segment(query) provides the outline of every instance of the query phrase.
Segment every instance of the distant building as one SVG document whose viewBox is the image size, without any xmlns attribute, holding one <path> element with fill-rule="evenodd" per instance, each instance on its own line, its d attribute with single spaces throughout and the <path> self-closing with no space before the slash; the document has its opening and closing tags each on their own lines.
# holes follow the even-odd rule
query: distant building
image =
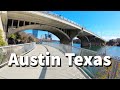
<svg viewBox="0 0 120 90">
<path fill-rule="evenodd" d="M 45 35 L 45 39 L 47 39 L 48 35 L 46 33 Z"/>
<path fill-rule="evenodd" d="M 48 34 L 48 38 L 52 38 L 52 35 L 50 34 Z"/>
<path fill-rule="evenodd" d="M 32 32 L 34 37 L 36 37 L 37 39 L 38 34 L 38 30 L 33 30 Z"/>
<path fill-rule="evenodd" d="M 48 39 L 51 40 L 52 40 L 52 34 L 48 34 Z"/>
<path fill-rule="evenodd" d="M 48 42 L 52 41 L 52 34 L 48 34 L 50 33 L 42 35 L 41 36 L 41 40 L 44 41 Z"/>
</svg>

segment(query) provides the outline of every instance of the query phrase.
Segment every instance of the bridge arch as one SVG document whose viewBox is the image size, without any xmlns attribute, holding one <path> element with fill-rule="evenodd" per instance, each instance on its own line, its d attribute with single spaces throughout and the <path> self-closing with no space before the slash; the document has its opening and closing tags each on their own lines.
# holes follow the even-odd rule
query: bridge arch
<svg viewBox="0 0 120 90">
<path fill-rule="evenodd" d="M 80 31 L 74 36 L 72 40 L 72 45 L 73 43 L 74 38 L 80 39 L 79 40 L 79 41 L 81 45 L 80 46 L 85 48 L 86 47 L 90 49 L 91 47 L 91 42 L 88 36 L 84 35 L 83 34 L 83 29 L 82 27 L 81 31 Z"/>
<path fill-rule="evenodd" d="M 85 35 L 83 35 L 83 29 L 82 27 L 82 31 L 78 32 L 77 36 L 76 34 L 77 39 L 78 37 L 81 43 L 81 47 L 85 47 L 84 48 L 86 47 L 90 49 L 91 47 L 91 42 L 89 37 Z"/>
<path fill-rule="evenodd" d="M 71 40 L 69 36 L 61 30 L 58 28 L 52 26 L 44 25 L 25 25 L 27 26 L 22 26 L 17 28 L 13 28 L 9 30 L 8 35 L 9 36 L 11 34 L 15 34 L 13 33 L 20 32 L 21 31 L 30 29 L 41 30 L 50 32 L 55 35 L 60 39 L 60 43 L 67 44 L 69 44 Z"/>
</svg>

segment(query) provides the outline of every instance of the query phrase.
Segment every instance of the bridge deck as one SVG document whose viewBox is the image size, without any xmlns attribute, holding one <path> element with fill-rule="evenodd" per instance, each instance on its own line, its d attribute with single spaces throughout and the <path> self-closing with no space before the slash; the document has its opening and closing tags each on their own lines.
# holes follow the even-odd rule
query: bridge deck
<svg viewBox="0 0 120 90">
<path fill-rule="evenodd" d="M 7 65 L 4 67 L 0 69 L 0 79 L 84 79 L 86 78 L 75 66 L 71 67 L 68 66 L 68 61 L 66 60 L 68 60 L 64 55 L 63 53 L 56 49 L 52 47 L 45 45 L 46 46 L 40 45 L 36 45 L 36 48 L 32 50 L 32 51 L 25 55 L 30 56 L 36 55 L 34 56 L 36 56 L 40 54 L 40 53 L 44 55 L 46 55 L 46 53 L 47 49 L 50 53 L 50 55 L 56 56 L 54 55 L 60 56 L 61 60 L 62 60 L 61 63 L 61 67 L 42 67 L 39 65 L 36 67 L 18 67 L 12 66 L 14 67 L 8 67 Z"/>
</svg>

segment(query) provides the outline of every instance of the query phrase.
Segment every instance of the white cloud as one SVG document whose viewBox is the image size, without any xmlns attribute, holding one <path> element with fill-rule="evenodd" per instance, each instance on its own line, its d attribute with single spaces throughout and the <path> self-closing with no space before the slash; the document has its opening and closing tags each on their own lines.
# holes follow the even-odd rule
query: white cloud
<svg viewBox="0 0 120 90">
<path fill-rule="evenodd" d="M 113 39 L 120 38 L 119 36 L 103 36 L 101 37 L 107 41 L 111 39 Z"/>
</svg>

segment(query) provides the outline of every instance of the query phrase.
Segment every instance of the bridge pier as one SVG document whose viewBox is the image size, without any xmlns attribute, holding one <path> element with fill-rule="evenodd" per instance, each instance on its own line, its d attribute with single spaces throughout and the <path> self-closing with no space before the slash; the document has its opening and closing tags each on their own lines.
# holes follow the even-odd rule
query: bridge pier
<svg viewBox="0 0 120 90">
<path fill-rule="evenodd" d="M 91 45 L 94 46 L 104 46 L 105 44 L 106 43 L 98 38 L 93 38 L 91 41 Z"/>
<path fill-rule="evenodd" d="M 72 41 L 74 37 L 78 34 L 78 31 L 74 29 L 68 29 L 64 30 L 61 30 L 68 35 L 70 39 L 66 40 L 63 36 L 62 39 L 60 41 L 61 44 L 71 45 L 72 47 Z"/>
<path fill-rule="evenodd" d="M 65 40 L 64 39 L 60 40 L 60 42 L 61 44 L 72 45 L 72 40 Z"/>
<path fill-rule="evenodd" d="M 91 47 L 91 43 L 88 37 L 86 36 L 81 36 L 83 37 L 77 36 L 77 39 L 78 37 L 81 41 L 81 47 L 84 48 L 88 48 L 89 47 L 90 48 Z"/>
<path fill-rule="evenodd" d="M 93 46 L 104 46 L 105 44 L 105 42 L 104 42 L 98 38 L 96 38 L 93 36 L 81 36 L 83 37 L 78 36 L 78 37 L 81 41 L 81 47 L 84 48 L 91 48 Z"/>
<path fill-rule="evenodd" d="M 7 22 L 7 12 L 5 11 L 0 11 L 0 28 L 2 37 L 5 42 L 6 40 L 6 32 L 7 28 L 6 30 Z"/>
</svg>

